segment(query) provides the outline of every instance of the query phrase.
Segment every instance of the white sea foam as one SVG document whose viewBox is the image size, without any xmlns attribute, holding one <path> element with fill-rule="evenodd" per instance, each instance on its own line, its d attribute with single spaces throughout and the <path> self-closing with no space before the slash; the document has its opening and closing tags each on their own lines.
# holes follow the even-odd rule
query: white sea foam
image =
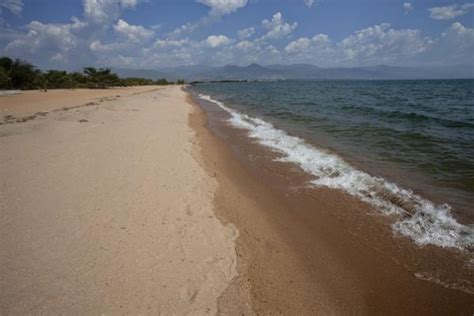
<svg viewBox="0 0 474 316">
<path fill-rule="evenodd" d="M 281 154 L 280 161 L 295 163 L 308 173 L 314 176 L 313 185 L 343 190 L 368 203 L 386 215 L 393 214 L 398 214 L 398 220 L 391 225 L 396 233 L 412 238 L 419 245 L 426 245 L 431 244 L 443 247 L 453 247 L 461 250 L 466 249 L 472 251 L 474 247 L 474 227 L 460 224 L 451 216 L 450 206 L 446 204 L 437 205 L 415 194 L 411 190 L 405 189 L 380 177 L 375 177 L 355 168 L 338 156 L 311 145 L 299 138 L 289 135 L 284 131 L 261 119 L 252 117 L 234 110 L 206 95 L 198 95 L 203 99 L 214 103 L 231 115 L 230 123 L 235 127 L 247 130 L 249 135 L 260 143 Z"/>
</svg>

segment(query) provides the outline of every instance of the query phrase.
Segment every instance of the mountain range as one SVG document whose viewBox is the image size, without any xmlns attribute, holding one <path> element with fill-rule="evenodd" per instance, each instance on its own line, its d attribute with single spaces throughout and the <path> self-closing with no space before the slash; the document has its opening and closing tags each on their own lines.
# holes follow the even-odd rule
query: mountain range
<svg viewBox="0 0 474 316">
<path fill-rule="evenodd" d="M 120 77 L 140 77 L 152 79 L 159 79 L 164 78 L 171 80 L 183 79 L 187 81 L 209 81 L 232 80 L 272 80 L 305 79 L 336 80 L 340 79 L 353 80 L 363 79 L 368 80 L 416 79 L 457 79 L 474 78 L 474 66 L 459 65 L 453 66 L 423 67 L 401 67 L 381 65 L 377 66 L 359 67 L 347 68 L 349 67 L 329 68 L 324 68 L 308 64 L 276 65 L 268 65 L 264 66 L 257 64 L 251 64 L 247 66 L 228 65 L 219 67 L 203 66 L 185 66 L 165 68 L 157 70 L 117 68 L 112 68 Z"/>
</svg>

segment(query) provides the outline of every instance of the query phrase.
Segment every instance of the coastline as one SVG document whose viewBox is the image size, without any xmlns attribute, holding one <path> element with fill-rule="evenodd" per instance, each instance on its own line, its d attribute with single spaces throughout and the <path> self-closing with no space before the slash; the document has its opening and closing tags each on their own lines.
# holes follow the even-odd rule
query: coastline
<svg viewBox="0 0 474 316">
<path fill-rule="evenodd" d="M 274 161 L 276 154 L 252 141 L 245 132 L 228 126 L 226 113 L 194 98 L 192 93 L 179 87 L 143 87 L 117 97 L 114 91 L 105 91 L 106 96 L 91 94 L 84 99 L 71 97 L 66 90 L 59 99 L 53 94 L 38 92 L 49 107 L 40 109 L 48 112 L 20 122 L 0 125 L 0 169 L 1 189 L 0 193 L 2 226 L 0 254 L 0 313 L 179 313 L 248 315 L 301 314 L 443 314 L 470 315 L 474 309 L 472 295 L 449 285 L 449 280 L 472 279 L 472 270 L 463 270 L 464 258 L 454 251 L 443 251 L 431 246 L 420 248 L 405 238 L 395 238 L 385 220 L 365 203 L 338 190 L 308 188 L 305 184 L 310 178 L 302 170 L 290 164 Z M 17 112 L 16 117 L 38 112 L 34 97 Z M 13 100 L 21 95 L 0 98 L 0 108 L 13 109 L 3 100 Z M 428 279 L 433 275 L 448 280 L 444 285 Z"/>
<path fill-rule="evenodd" d="M 241 233 L 237 241 L 237 252 L 239 256 L 239 279 L 232 285 L 250 283 L 245 287 L 250 290 L 251 305 L 256 313 L 295 313 L 308 314 L 317 312 L 324 314 L 354 313 L 359 314 L 420 314 L 441 313 L 470 314 L 474 308 L 471 294 L 450 288 L 450 284 L 436 284 L 425 276 L 447 270 L 446 279 L 456 276 L 455 280 L 472 278 L 472 270 L 466 269 L 464 259 L 454 251 L 441 251 L 436 247 L 429 246 L 421 248 L 402 238 L 395 238 L 381 216 L 376 214 L 368 205 L 338 190 L 305 188 L 304 184 L 308 179 L 302 170 L 288 164 L 274 162 L 275 154 L 256 144 L 247 137 L 245 132 L 228 126 L 224 121 L 227 117 L 225 113 L 194 99 L 195 112 L 191 120 L 201 146 L 208 172 L 215 174 L 220 186 L 215 201 L 225 206 L 216 208 L 223 221 L 231 221 Z M 226 304 L 221 305 L 221 310 L 227 311 Z M 458 274 L 457 268 L 465 268 Z"/>
</svg>

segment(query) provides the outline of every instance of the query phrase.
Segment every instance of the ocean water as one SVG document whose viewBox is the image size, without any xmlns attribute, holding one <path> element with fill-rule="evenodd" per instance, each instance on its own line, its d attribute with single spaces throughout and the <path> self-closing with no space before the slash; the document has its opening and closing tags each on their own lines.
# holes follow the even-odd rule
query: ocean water
<svg viewBox="0 0 474 316">
<path fill-rule="evenodd" d="M 351 81 L 295 81 L 198 84 L 192 87 L 202 99 L 212 102 L 231 115 L 229 123 L 235 127 L 246 130 L 249 136 L 268 148 L 281 154 L 280 160 L 296 164 L 313 177 L 312 185 L 340 189 L 368 203 L 385 215 L 399 214 L 392 226 L 394 233 L 410 237 L 419 245 L 430 244 L 470 251 L 474 250 L 474 88 L 474 80 Z"/>
</svg>

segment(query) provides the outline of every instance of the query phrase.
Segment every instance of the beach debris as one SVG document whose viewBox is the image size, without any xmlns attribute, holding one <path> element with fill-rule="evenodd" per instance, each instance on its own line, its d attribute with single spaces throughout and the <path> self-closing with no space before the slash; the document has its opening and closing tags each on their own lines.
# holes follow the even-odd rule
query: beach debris
<svg viewBox="0 0 474 316">
<path fill-rule="evenodd" d="M 44 112 L 40 111 L 40 112 L 35 113 L 35 116 L 39 116 L 43 117 L 47 115 L 48 113 L 49 112 Z"/>
</svg>

